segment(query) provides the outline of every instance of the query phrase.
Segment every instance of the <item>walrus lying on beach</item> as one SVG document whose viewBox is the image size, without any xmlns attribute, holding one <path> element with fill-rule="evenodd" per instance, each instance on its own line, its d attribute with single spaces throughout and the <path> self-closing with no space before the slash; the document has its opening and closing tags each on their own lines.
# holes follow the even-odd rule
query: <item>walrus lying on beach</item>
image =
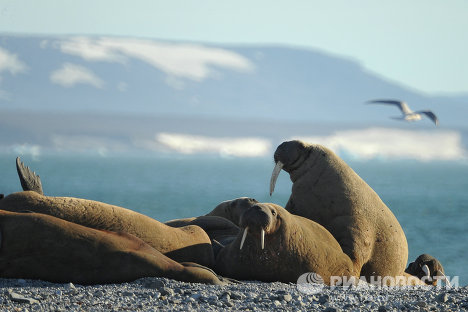
<svg viewBox="0 0 468 312">
<path fill-rule="evenodd" d="M 204 229 L 210 238 L 212 243 L 212 245 L 215 259 L 216 258 L 220 250 L 235 240 L 240 230 L 239 225 L 240 216 L 243 212 L 259 202 L 252 198 L 244 197 L 226 201 L 219 204 L 209 213 L 203 216 L 179 219 L 171 220 L 164 223 L 167 225 L 177 227 L 192 225 L 197 225 Z"/>
<path fill-rule="evenodd" d="M 165 222 L 166 225 L 177 228 L 193 225 L 201 227 L 208 235 L 212 241 L 215 241 L 223 245 L 230 243 L 233 239 L 239 232 L 240 228 L 229 220 L 222 217 L 214 216 L 201 216 L 197 217 L 188 218 L 180 219 L 176 219 Z"/>
<path fill-rule="evenodd" d="M 205 230 L 212 241 L 212 244 L 215 258 L 221 249 L 235 240 L 240 230 L 239 226 L 241 214 L 254 205 L 258 203 L 258 201 L 252 198 L 244 197 L 235 199 L 224 201 L 216 206 L 211 212 L 203 216 L 171 220 L 164 223 L 167 225 L 175 227 L 180 227 L 190 225 L 195 225 L 199 226 Z"/>
<path fill-rule="evenodd" d="M 282 169 L 289 173 L 292 183 L 292 193 L 285 208 L 291 213 L 308 218 L 324 226 L 336 239 L 345 253 L 350 257 L 354 265 L 354 275 L 369 276 L 394 276 L 401 275 L 404 271 L 408 256 L 408 247 L 405 235 L 399 223 L 393 214 L 376 193 L 341 159 L 330 150 L 320 145 L 310 144 L 295 140 L 281 143 L 274 153 L 275 168 L 273 172 L 270 184 L 270 193 L 273 192 L 277 176 Z"/>
<path fill-rule="evenodd" d="M 152 218 L 125 208 L 90 200 L 68 197 L 54 197 L 42 195 L 42 188 L 39 176 L 35 175 L 30 169 L 24 166 L 18 158 L 17 163 L 17 168 L 22 186 L 26 191 L 11 194 L 0 200 L 0 209 L 5 211 L 22 212 L 27 211 L 45 214 L 95 229 L 117 232 L 123 232 L 134 235 L 142 240 L 163 254 L 178 262 L 193 262 L 210 267 L 214 265 L 214 256 L 210 239 L 204 230 L 197 226 L 193 225 L 177 228 L 168 226 Z"/>
<path fill-rule="evenodd" d="M 223 245 L 230 243 L 235 238 L 239 232 L 239 227 L 240 217 L 244 211 L 250 208 L 254 205 L 258 203 L 258 201 L 252 198 L 244 197 L 235 199 L 224 201 L 216 206 L 211 212 L 203 216 L 179 219 L 171 220 L 164 223 L 168 226 L 178 227 L 190 225 L 195 225 L 199 226 L 205 230 L 211 239 L 219 242 Z"/>
<path fill-rule="evenodd" d="M 445 275 L 444 269 L 441 263 L 437 259 L 430 255 L 426 254 L 423 254 L 419 256 L 418 255 L 417 259 L 409 264 L 405 271 L 407 273 L 416 276 L 425 282 L 426 284 L 436 286 L 439 279 L 443 281 L 450 286 L 450 283 Z"/>
<path fill-rule="evenodd" d="M 11 278 L 39 279 L 58 283 L 71 282 L 81 284 L 93 284 L 129 282 L 142 277 L 165 277 L 187 282 L 196 282 L 222 285 L 227 284 L 226 280 L 220 279 L 210 270 L 194 263 L 179 263 L 167 257 L 138 238 L 129 234 L 98 230 L 83 226 L 48 215 L 36 213 L 23 213 L 9 212 L 0 210 L 0 228 L 1 234 L 0 257 L 0 278 Z"/>
<path fill-rule="evenodd" d="M 353 266 L 349 257 L 343 253 L 340 246 L 334 237 L 322 226 L 317 223 L 302 217 L 293 215 L 278 205 L 266 203 L 258 203 L 253 205 L 240 216 L 240 226 L 246 230 L 238 234 L 235 240 L 220 251 L 216 259 L 215 271 L 221 275 L 238 279 L 267 281 L 296 282 L 299 276 L 307 272 L 313 272 L 320 275 L 325 284 L 330 284 L 330 276 L 344 276 L 351 277 L 353 273 Z"/>
<path fill-rule="evenodd" d="M 248 209 L 259 202 L 256 199 L 247 197 L 241 197 L 235 199 L 224 201 L 219 204 L 210 212 L 205 216 L 216 216 L 225 218 L 229 220 L 235 224 L 235 225 L 240 226 L 240 218 L 243 213 Z"/>
</svg>

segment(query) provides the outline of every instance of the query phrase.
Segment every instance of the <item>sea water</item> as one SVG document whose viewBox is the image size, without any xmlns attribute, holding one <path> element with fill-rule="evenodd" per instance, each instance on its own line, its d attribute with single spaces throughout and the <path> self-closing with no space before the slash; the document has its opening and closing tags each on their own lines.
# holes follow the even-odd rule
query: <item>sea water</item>
<svg viewBox="0 0 468 312">
<path fill-rule="evenodd" d="M 291 182 L 285 172 L 281 173 L 273 196 L 269 197 L 269 180 L 274 164 L 271 158 L 224 158 L 212 156 L 163 155 L 147 157 L 111 157 L 54 155 L 35 157 L 23 156 L 23 161 L 40 175 L 45 193 L 52 196 L 71 196 L 96 200 L 132 209 L 164 222 L 171 219 L 204 215 L 222 201 L 244 196 L 252 197 L 262 202 L 272 202 L 284 206 L 290 194 Z M 348 161 L 349 165 L 374 189 L 395 215 L 405 232 L 409 247 L 409 261 L 413 261 L 421 253 L 431 254 L 441 261 L 448 276 L 459 276 L 460 285 L 468 284 L 468 171 L 468 164 L 460 162 L 375 161 Z M 15 167 L 15 155 L 5 154 L 0 156 L 0 193 L 7 194 L 21 190 Z"/>
</svg>

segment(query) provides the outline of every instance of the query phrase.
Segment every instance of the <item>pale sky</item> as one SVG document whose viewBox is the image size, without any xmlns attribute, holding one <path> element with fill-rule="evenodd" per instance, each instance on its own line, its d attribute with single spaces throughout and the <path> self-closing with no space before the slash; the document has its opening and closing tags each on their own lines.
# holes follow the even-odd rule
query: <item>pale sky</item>
<svg viewBox="0 0 468 312">
<path fill-rule="evenodd" d="M 366 0 L 362 1 L 344 0 L 315 1 L 311 0 L 290 1 L 276 0 L 238 0 L 234 1 L 216 0 L 171 0 L 165 1 L 153 0 L 135 1 L 102 0 L 0 0 L 0 34 L 26 34 L 49 35 L 66 34 L 131 36 L 170 40 L 186 40 L 200 42 L 230 44 L 274 44 L 316 49 L 353 59 L 361 63 L 365 68 L 386 78 L 417 90 L 431 94 L 448 93 L 468 93 L 468 0 L 390 0 Z"/>
</svg>

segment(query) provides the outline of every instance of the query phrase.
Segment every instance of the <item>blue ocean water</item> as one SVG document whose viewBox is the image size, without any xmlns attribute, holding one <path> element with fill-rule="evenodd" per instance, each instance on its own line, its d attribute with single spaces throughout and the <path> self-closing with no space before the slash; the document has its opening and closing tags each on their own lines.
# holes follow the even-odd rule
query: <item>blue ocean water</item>
<svg viewBox="0 0 468 312">
<path fill-rule="evenodd" d="M 205 214 L 222 201 L 243 196 L 253 197 L 262 202 L 272 202 L 285 206 L 290 193 L 291 183 L 287 174 L 282 171 L 273 196 L 269 196 L 269 180 L 274 165 L 272 159 L 262 158 L 231 158 L 173 155 L 142 157 L 111 157 L 42 155 L 38 158 L 22 157 L 26 164 L 40 174 L 45 194 L 53 196 L 70 196 L 97 200 L 125 207 L 145 214 L 162 221 Z M 405 231 L 409 246 L 409 261 L 414 260 L 419 254 L 428 253 L 438 258 L 442 263 L 448 276 L 459 276 L 460 285 L 468 285 L 468 259 L 466 250 L 468 235 L 468 167 L 466 163 L 449 162 L 377 161 L 348 161 L 349 165 L 376 191 L 393 212 Z M 15 155 L 0 155 L 0 193 L 7 194 L 21 190 L 15 167 Z"/>
</svg>

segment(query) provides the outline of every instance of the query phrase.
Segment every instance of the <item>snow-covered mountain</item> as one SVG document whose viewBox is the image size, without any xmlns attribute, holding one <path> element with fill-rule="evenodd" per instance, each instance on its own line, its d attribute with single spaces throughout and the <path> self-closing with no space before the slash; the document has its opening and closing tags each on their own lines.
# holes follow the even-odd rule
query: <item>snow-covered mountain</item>
<svg viewBox="0 0 468 312">
<path fill-rule="evenodd" d="M 157 136 L 162 133 L 219 137 L 238 137 L 243 136 L 269 138 L 269 142 L 291 136 L 311 137 L 318 134 L 329 139 L 338 131 L 362 129 L 403 129 L 400 131 L 427 131 L 450 136 L 439 139 L 446 143 L 454 138 L 456 146 L 461 144 L 468 111 L 467 96 L 429 96 L 378 76 L 368 71 L 353 60 L 314 50 L 295 47 L 267 46 L 226 46 L 186 42 L 170 42 L 146 39 L 107 37 L 45 37 L 0 35 L 0 136 L 0 147 L 25 144 L 61 148 L 70 147 L 70 136 L 74 136 L 76 144 L 89 144 L 90 140 L 97 146 L 107 145 L 95 138 L 111 136 L 115 139 L 114 149 L 118 149 L 137 138 L 169 146 L 176 140 L 186 147 L 193 137 L 180 141 L 181 137 Z M 367 100 L 377 98 L 394 98 L 406 100 L 413 109 L 432 109 L 439 117 L 441 126 L 436 129 L 429 120 L 408 124 L 389 119 L 400 114 L 396 107 L 364 104 Z M 368 132 L 360 132 L 359 136 L 369 136 Z M 224 145 L 218 141 L 213 144 Z"/>
</svg>

